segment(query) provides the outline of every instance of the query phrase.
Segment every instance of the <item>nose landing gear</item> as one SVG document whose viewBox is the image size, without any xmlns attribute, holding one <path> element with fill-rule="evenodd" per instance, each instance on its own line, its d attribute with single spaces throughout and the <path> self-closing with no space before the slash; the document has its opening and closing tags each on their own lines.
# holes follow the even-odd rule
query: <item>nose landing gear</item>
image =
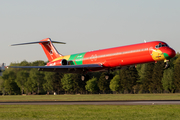
<svg viewBox="0 0 180 120">
<path fill-rule="evenodd" d="M 166 69 L 170 67 L 169 62 L 169 60 L 165 60 L 164 63 L 165 61 L 165 68 L 163 69 Z"/>
</svg>

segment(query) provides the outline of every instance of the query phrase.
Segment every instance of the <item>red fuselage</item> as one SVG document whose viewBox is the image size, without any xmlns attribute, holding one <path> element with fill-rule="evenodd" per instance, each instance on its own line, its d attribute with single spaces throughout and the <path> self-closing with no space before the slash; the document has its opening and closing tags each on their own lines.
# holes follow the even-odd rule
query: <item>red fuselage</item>
<svg viewBox="0 0 180 120">
<path fill-rule="evenodd" d="M 110 48 L 106 49 L 98 50 L 87 52 L 75 54 L 64 56 L 59 57 L 55 59 L 51 62 L 46 65 L 50 65 L 52 62 L 55 63 L 57 60 L 59 64 L 59 59 L 60 60 L 65 59 L 72 65 L 91 64 L 99 64 L 103 65 L 103 68 L 99 68 L 101 69 L 117 67 L 133 65 L 144 63 L 153 62 L 163 60 L 168 60 L 176 55 L 175 51 L 171 48 L 164 42 L 160 41 L 155 41 L 151 42 L 136 44 L 119 47 Z M 58 64 L 52 64 L 54 65 L 58 65 Z"/>
</svg>

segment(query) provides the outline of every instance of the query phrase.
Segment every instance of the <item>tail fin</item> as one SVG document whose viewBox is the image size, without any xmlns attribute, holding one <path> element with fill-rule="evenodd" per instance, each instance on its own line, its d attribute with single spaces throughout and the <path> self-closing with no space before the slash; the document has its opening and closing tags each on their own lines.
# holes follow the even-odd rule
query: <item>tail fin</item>
<svg viewBox="0 0 180 120">
<path fill-rule="evenodd" d="M 52 43 L 51 39 L 49 38 L 47 38 L 42 40 L 38 43 L 42 46 L 42 47 L 49 61 L 52 61 L 54 59 L 62 56 L 62 54 L 59 54 L 59 53 L 56 49 Z M 43 41 L 45 42 L 40 42 Z"/>
<path fill-rule="evenodd" d="M 56 49 L 52 43 L 56 43 L 65 44 L 64 42 L 51 41 L 51 39 L 49 38 L 45 38 L 47 39 L 44 39 L 38 42 L 30 42 L 28 43 L 14 44 L 10 46 L 22 45 L 31 44 L 39 43 L 42 47 L 49 61 L 51 61 L 56 58 L 63 56 L 64 55 L 60 54 L 59 53 Z"/>
</svg>

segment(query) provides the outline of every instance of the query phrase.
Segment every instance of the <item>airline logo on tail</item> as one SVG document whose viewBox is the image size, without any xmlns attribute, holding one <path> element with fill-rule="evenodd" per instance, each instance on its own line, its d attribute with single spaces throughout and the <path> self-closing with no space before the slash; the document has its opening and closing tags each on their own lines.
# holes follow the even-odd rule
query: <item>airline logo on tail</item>
<svg viewBox="0 0 180 120">
<path fill-rule="evenodd" d="M 50 39 L 51 38 L 48 38 L 41 40 L 39 43 L 42 47 L 49 61 L 51 61 L 57 58 L 62 56 L 63 55 L 59 54 L 55 47 L 53 45 Z"/>
</svg>

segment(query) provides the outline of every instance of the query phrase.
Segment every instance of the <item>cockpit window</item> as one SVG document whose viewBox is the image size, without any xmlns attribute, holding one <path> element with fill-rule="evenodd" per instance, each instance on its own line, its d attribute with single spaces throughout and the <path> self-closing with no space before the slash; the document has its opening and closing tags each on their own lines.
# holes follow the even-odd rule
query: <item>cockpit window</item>
<svg viewBox="0 0 180 120">
<path fill-rule="evenodd" d="M 156 45 L 155 48 L 166 47 L 170 47 L 166 44 L 161 45 L 163 44 L 161 43 L 159 43 L 159 45 Z"/>
<path fill-rule="evenodd" d="M 169 47 L 167 46 L 169 45 L 166 44 L 162 45 L 162 47 Z"/>
</svg>

